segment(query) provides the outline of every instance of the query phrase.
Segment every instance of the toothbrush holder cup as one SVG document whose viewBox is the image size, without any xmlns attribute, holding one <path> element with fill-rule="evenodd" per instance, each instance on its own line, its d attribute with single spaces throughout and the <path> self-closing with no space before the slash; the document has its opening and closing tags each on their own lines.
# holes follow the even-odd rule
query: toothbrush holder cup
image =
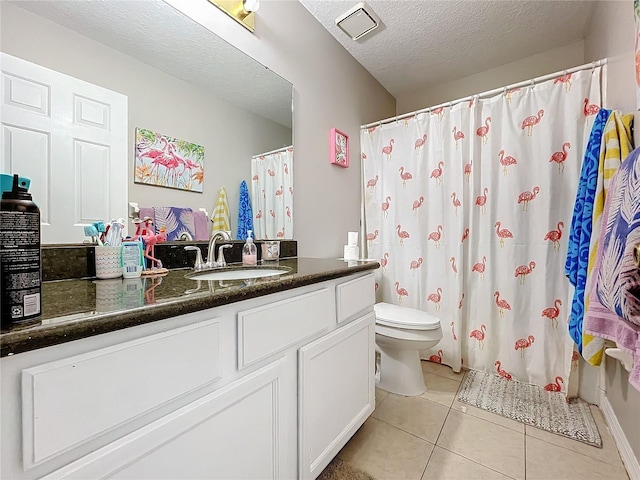
<svg viewBox="0 0 640 480">
<path fill-rule="evenodd" d="M 108 279 L 121 277 L 122 273 L 121 246 L 97 246 L 95 249 L 95 261 L 96 277 L 100 279 Z"/>
</svg>

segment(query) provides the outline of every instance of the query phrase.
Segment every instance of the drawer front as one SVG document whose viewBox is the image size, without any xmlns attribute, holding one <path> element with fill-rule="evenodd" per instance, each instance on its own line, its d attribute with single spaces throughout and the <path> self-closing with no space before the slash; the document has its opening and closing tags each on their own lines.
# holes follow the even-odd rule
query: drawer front
<svg viewBox="0 0 640 480">
<path fill-rule="evenodd" d="M 362 277 L 337 285 L 336 290 L 337 318 L 338 324 L 342 323 L 355 315 L 372 309 L 375 302 L 375 283 L 373 274 L 369 274 Z"/>
<path fill-rule="evenodd" d="M 212 319 L 139 339 L 23 370 L 22 377 L 23 442 L 24 448 L 23 462 L 25 470 L 77 446 L 185 394 L 220 379 L 219 342 L 219 321 Z"/>
<path fill-rule="evenodd" d="M 319 290 L 238 313 L 238 369 L 241 370 L 320 332 L 325 331 L 333 321 L 334 312 L 332 296 L 328 288 Z"/>
</svg>

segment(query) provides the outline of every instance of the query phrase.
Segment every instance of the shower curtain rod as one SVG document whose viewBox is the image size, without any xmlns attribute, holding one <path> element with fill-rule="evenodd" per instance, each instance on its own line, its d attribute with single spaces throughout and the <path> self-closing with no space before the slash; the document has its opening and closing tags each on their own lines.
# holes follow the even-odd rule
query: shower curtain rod
<svg viewBox="0 0 640 480">
<path fill-rule="evenodd" d="M 289 148 L 292 148 L 292 144 L 288 146 L 282 147 L 278 149 L 252 156 L 251 158 L 257 158 L 261 156 L 264 156 L 277 153 L 280 152 L 285 151 Z"/>
<path fill-rule="evenodd" d="M 517 83 L 461 98 L 453 101 L 446 102 L 430 107 L 367 124 L 360 127 L 361 130 L 371 127 L 396 122 L 399 120 L 417 115 L 423 113 L 427 113 L 437 108 L 444 107 L 448 107 L 477 98 L 494 96 L 500 93 L 505 93 L 509 90 L 526 86 L 533 85 L 540 83 L 565 75 L 583 70 L 593 69 L 607 64 L 607 58 L 572 68 L 523 81 Z"/>
</svg>

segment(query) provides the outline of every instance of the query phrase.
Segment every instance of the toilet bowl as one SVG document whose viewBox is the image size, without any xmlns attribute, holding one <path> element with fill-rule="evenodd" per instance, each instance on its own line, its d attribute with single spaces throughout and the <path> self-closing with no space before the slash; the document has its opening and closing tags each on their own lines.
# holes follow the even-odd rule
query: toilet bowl
<svg viewBox="0 0 640 480">
<path fill-rule="evenodd" d="M 405 396 L 413 396 L 423 394 L 426 390 L 420 360 L 420 351 L 435 346 L 442 338 L 440 319 L 419 310 L 386 303 L 377 303 L 374 308 L 376 318 L 375 329 L 375 339 L 379 355 L 379 373 L 380 379 L 377 386 L 389 392 Z"/>
</svg>

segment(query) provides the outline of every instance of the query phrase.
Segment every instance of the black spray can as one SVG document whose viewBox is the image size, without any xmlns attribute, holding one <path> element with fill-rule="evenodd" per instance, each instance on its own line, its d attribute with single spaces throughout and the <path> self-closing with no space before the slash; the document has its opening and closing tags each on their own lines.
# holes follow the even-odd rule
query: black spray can
<svg viewBox="0 0 640 480">
<path fill-rule="evenodd" d="M 40 239 L 40 212 L 26 188 L 20 187 L 18 175 L 14 175 L 12 190 L 3 192 L 0 207 L 0 313 L 1 326 L 3 330 L 13 325 L 36 323 L 41 315 L 41 262 Z"/>
</svg>

